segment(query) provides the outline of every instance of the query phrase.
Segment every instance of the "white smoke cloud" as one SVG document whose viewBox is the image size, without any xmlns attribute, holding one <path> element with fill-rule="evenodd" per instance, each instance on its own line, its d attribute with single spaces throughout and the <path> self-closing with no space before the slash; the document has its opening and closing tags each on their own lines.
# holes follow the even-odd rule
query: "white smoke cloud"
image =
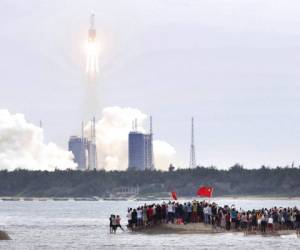
<svg viewBox="0 0 300 250">
<path fill-rule="evenodd" d="M 96 139 L 98 164 L 99 168 L 103 168 L 106 170 L 126 170 L 128 166 L 128 134 L 132 128 L 132 121 L 137 118 L 138 122 L 138 131 L 144 132 L 143 123 L 147 119 L 147 115 L 141 112 L 140 110 L 131 108 L 123 108 L 115 106 L 116 107 L 108 107 L 103 109 L 101 120 L 96 122 Z M 162 170 L 167 170 L 176 152 L 174 148 L 166 142 L 154 139 L 153 144 L 155 167 Z M 85 134 L 89 136 L 90 127 L 90 123 L 85 128 Z"/>
<path fill-rule="evenodd" d="M 164 141 L 158 140 L 154 140 L 153 143 L 153 148 L 155 159 L 157 159 L 158 167 L 161 170 L 165 170 L 165 171 L 169 169 L 169 166 L 174 157 L 176 153 L 175 149 L 171 145 Z"/>
<path fill-rule="evenodd" d="M 5 110 L 0 110 L 0 169 L 4 169 L 13 170 L 17 168 L 36 170 L 47 170 L 52 171 L 56 168 L 61 169 L 74 168 L 77 166 L 73 161 L 73 154 L 57 146 L 56 144 L 52 143 L 45 144 L 44 142 L 43 129 L 26 121 L 24 115 L 20 114 L 12 114 Z"/>
</svg>

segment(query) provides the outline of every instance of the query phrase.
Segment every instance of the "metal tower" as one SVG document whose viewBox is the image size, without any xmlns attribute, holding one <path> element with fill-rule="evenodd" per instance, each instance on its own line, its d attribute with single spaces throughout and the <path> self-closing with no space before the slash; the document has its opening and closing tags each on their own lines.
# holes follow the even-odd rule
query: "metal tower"
<svg viewBox="0 0 300 250">
<path fill-rule="evenodd" d="M 81 126 L 81 136 L 83 142 L 84 140 L 84 121 L 82 121 Z"/>
<path fill-rule="evenodd" d="M 191 123 L 191 138 L 190 155 L 190 161 L 189 168 L 195 168 L 196 166 L 195 150 L 194 139 L 194 119 L 192 116 Z"/>
<path fill-rule="evenodd" d="M 95 170 L 97 167 L 97 154 L 96 139 L 96 121 L 94 116 L 93 118 L 93 122 L 92 120 L 93 128 L 92 127 L 93 133 L 92 142 L 93 144 L 95 149 L 94 150 L 93 163 Z"/>
<path fill-rule="evenodd" d="M 93 118 L 91 121 L 91 133 L 90 140 L 88 143 L 88 169 L 90 170 L 97 169 L 97 156 L 96 139 L 96 134 L 95 121 L 95 117 L 93 117 Z"/>
<path fill-rule="evenodd" d="M 153 134 L 152 121 L 152 117 L 150 114 L 150 161 L 151 169 L 153 170 L 155 169 L 154 160 L 153 145 Z"/>
<path fill-rule="evenodd" d="M 96 138 L 95 123 L 95 118 L 94 116 L 92 120 L 92 124 L 91 127 L 92 125 L 91 132 L 92 133 L 91 140 L 94 145 L 96 142 Z"/>
</svg>

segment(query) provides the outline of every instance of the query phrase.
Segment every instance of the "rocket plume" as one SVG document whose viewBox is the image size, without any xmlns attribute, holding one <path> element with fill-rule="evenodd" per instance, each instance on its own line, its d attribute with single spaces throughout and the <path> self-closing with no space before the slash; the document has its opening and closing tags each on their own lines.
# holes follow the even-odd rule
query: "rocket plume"
<svg viewBox="0 0 300 250">
<path fill-rule="evenodd" d="M 76 165 L 73 161 L 73 154 L 59 147 L 53 143 L 44 144 L 44 133 L 43 129 L 28 122 L 26 120 L 23 114 L 12 114 L 5 110 L 0 110 L 0 169 L 13 170 L 17 168 L 35 170 L 44 170 L 53 171 L 56 169 L 72 169 L 76 168 Z"/>
<path fill-rule="evenodd" d="M 116 106 L 112 107 L 107 107 L 102 110 L 102 118 L 96 122 L 96 138 L 98 167 L 107 170 L 126 170 L 128 166 L 128 134 L 132 129 L 132 121 L 136 119 L 139 121 L 137 131 L 146 132 L 142 124 L 147 119 L 147 115 L 137 109 L 131 108 L 124 108 Z M 174 161 L 176 151 L 171 145 L 164 141 L 160 140 L 153 140 L 153 146 L 155 165 L 156 169 L 163 170 L 168 170 L 169 164 Z M 85 127 L 85 135 L 89 135 L 91 125 L 89 122 Z"/>
</svg>

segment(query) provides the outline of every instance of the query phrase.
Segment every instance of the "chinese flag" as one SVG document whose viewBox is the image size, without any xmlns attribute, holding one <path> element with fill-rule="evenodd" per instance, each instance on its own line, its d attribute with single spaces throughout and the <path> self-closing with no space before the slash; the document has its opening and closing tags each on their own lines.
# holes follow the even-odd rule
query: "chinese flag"
<svg viewBox="0 0 300 250">
<path fill-rule="evenodd" d="M 211 197 L 212 197 L 213 189 L 212 187 L 208 186 L 202 186 L 198 189 L 197 194 L 198 196 Z"/>
<path fill-rule="evenodd" d="M 174 200 L 177 200 L 177 193 L 173 191 L 172 193 L 171 191 L 171 195 Z"/>
</svg>

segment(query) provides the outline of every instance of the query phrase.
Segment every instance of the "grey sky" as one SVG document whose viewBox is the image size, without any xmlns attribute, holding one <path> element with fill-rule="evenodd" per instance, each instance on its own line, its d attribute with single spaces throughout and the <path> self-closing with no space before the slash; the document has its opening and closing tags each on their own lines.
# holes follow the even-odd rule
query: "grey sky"
<svg viewBox="0 0 300 250">
<path fill-rule="evenodd" d="M 190 117 L 194 114 L 195 120 L 196 161 L 202 165 L 216 165 L 220 167 L 227 167 L 239 162 L 250 168 L 264 164 L 274 166 L 295 163 L 300 165 L 300 109 L 300 85 L 299 81 L 300 67 L 300 1 L 254 0 L 250 1 L 208 0 L 146 0 L 74 1 L 68 0 L 52 1 L 25 1 L 1 0 L 0 5 L 0 74 L 0 107 L 10 111 L 24 113 L 29 120 L 37 125 L 42 118 L 47 139 L 66 147 L 69 135 L 80 131 L 80 120 L 86 116 L 84 109 L 87 87 L 87 83 L 83 73 L 85 60 L 83 48 L 89 23 L 89 15 L 95 12 L 97 30 L 102 49 L 99 59 L 101 75 L 98 81 L 99 112 L 104 107 L 113 105 L 134 107 L 153 115 L 155 136 L 168 142 L 175 147 L 179 161 L 188 163 L 190 134 Z"/>
</svg>

